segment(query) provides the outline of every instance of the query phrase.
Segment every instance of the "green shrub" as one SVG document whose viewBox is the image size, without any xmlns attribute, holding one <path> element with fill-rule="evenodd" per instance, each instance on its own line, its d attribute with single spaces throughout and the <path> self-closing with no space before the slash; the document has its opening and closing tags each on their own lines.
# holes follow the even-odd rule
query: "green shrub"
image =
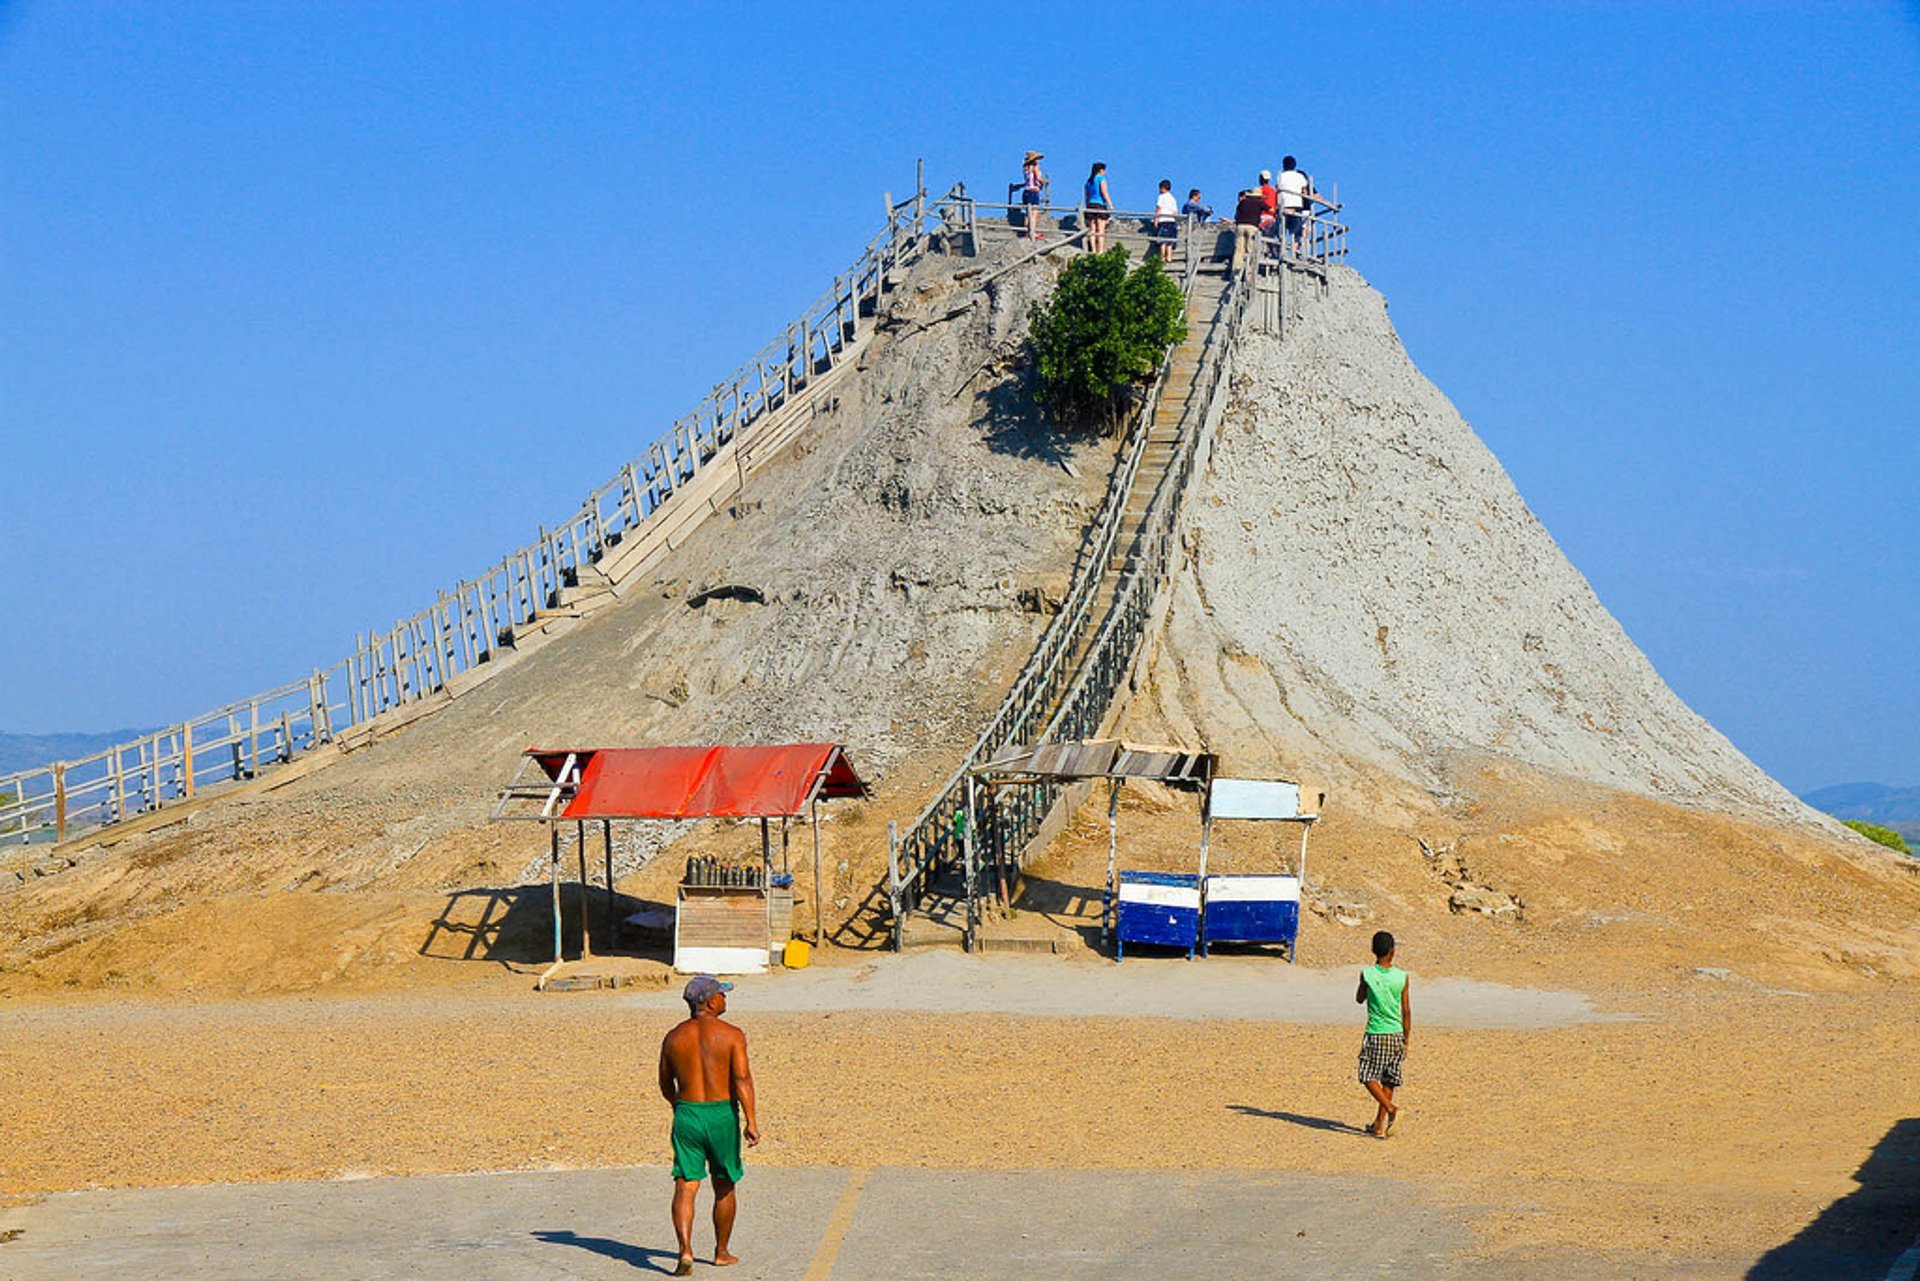
<svg viewBox="0 0 1920 1281">
<path fill-rule="evenodd" d="M 1857 820 L 1841 820 L 1844 825 L 1870 840 L 1904 854 L 1911 852 L 1902 836 L 1897 832 L 1881 826 Z"/>
<path fill-rule="evenodd" d="M 1078 257 L 1063 270 L 1049 299 L 1030 310 L 1031 341 L 1041 385 L 1040 394 L 1062 422 L 1080 425 L 1096 423 L 1109 429 L 1115 424 L 1133 385 L 1154 372 L 1169 346 L 1186 338 L 1185 301 L 1179 286 L 1165 274 L 1157 257 L 1129 270 L 1127 250 L 1117 247 L 1103 254 Z"/>
</svg>

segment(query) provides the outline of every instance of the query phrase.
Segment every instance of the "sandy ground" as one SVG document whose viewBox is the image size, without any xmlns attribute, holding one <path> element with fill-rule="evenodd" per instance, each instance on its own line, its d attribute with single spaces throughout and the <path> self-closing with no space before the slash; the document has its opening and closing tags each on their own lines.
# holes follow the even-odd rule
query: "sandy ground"
<svg viewBox="0 0 1920 1281">
<path fill-rule="evenodd" d="M 1567 1250 L 1725 1260 L 1730 1276 L 1860 1189 L 1856 1172 L 1915 1160 L 1909 1118 L 1920 1117 L 1920 1092 L 1908 1069 L 1920 994 L 1905 982 L 1820 997 L 1766 993 L 1706 974 L 1672 988 L 1590 994 L 1593 1011 L 1631 1018 L 1527 1019 L 1517 1028 L 1422 1026 L 1416 1017 L 1403 1133 L 1382 1144 L 1357 1133 L 1369 1110 L 1353 1076 L 1354 1026 L 1283 1020 L 1284 1007 L 1250 1005 L 1241 1019 L 982 1013 L 981 987 L 924 962 L 898 983 L 970 1012 L 837 1007 L 821 994 L 860 983 L 857 970 L 748 980 L 735 995 L 735 1013 L 751 1035 L 767 1136 L 756 1160 L 782 1165 L 893 1165 L 972 1169 L 1271 1170 L 1409 1179 L 1468 1217 L 1478 1250 L 1509 1263 Z M 671 992 L 533 995 L 523 976 L 488 973 L 455 986 L 394 995 L 60 1004 L 14 1000 L 0 1006 L 0 1096 L 10 1100 L 0 1192 L 15 1199 L 58 1189 L 375 1174 L 620 1165 L 655 1157 L 665 1117 L 650 1080 L 658 1038 L 677 1016 Z M 1097 966 L 1036 957 L 1011 994 L 1045 983 L 1071 994 Z M 1909 1172 L 1875 1222 L 1882 1234 L 1920 1228 L 1920 1181 Z M 1546 998 L 1480 989 L 1482 1013 Z M 1147 991 L 1163 981 L 1150 965 L 1112 970 Z M 1316 981 L 1273 961 L 1276 987 Z"/>
</svg>

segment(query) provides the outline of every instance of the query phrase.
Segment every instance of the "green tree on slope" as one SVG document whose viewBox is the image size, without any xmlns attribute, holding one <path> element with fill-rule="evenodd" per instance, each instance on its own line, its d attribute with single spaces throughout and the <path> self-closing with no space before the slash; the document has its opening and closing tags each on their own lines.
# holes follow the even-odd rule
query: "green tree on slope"
<svg viewBox="0 0 1920 1281">
<path fill-rule="evenodd" d="M 1897 832 L 1881 826 L 1858 820 L 1841 820 L 1843 825 L 1872 841 L 1902 853 L 1911 852 L 1903 837 Z"/>
<path fill-rule="evenodd" d="M 1129 270 L 1127 250 L 1118 247 L 1105 253 L 1077 258 L 1063 270 L 1050 297 L 1030 310 L 1031 341 L 1041 384 L 1040 394 L 1063 422 L 1112 428 L 1133 386 L 1153 373 L 1168 348 L 1186 338 L 1185 301 L 1179 286 L 1165 274 L 1157 257 Z"/>
</svg>

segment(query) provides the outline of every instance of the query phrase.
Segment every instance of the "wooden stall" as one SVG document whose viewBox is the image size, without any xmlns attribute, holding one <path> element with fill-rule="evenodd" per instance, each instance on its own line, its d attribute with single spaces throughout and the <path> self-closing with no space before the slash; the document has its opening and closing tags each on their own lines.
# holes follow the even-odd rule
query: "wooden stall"
<svg viewBox="0 0 1920 1281">
<path fill-rule="evenodd" d="M 1203 903 L 1201 934 L 1202 956 L 1214 942 L 1280 943 L 1287 947 L 1289 963 L 1296 961 L 1301 895 L 1304 885 L 1308 833 L 1319 815 L 1302 811 L 1300 785 L 1289 781 L 1216 777 L 1209 782 L 1203 814 L 1201 876 Z M 1292 873 L 1207 874 L 1206 865 L 1214 820 L 1282 821 L 1299 824 L 1301 836 L 1297 860 Z"/>
<path fill-rule="evenodd" d="M 1184 949 L 1191 958 L 1199 939 L 1204 863 L 1204 840 L 1198 873 L 1118 869 L 1117 820 L 1119 789 L 1129 780 L 1154 781 L 1175 789 L 1203 793 L 1217 763 L 1212 755 L 1176 748 L 1132 746 L 1112 739 L 1007 747 L 968 774 L 968 812 L 974 811 L 976 787 L 992 788 L 1036 781 L 1071 782 L 1105 779 L 1108 784 L 1109 849 L 1101 936 L 1116 943 L 1116 960 L 1123 959 L 1126 942 Z M 968 836 L 967 864 L 970 871 L 976 866 Z"/>
<path fill-rule="evenodd" d="M 868 791 L 839 744 L 766 745 L 553 750 L 528 749 L 513 779 L 501 791 L 493 817 L 546 822 L 550 830 L 555 966 L 562 961 L 560 824 L 576 823 L 584 922 L 587 895 L 586 824 L 599 822 L 605 841 L 605 881 L 610 919 L 614 908 L 612 823 L 616 821 L 707 819 L 759 820 L 760 858 L 716 865 L 709 859 L 691 859 L 676 895 L 674 966 L 686 972 L 739 973 L 766 969 L 791 937 L 794 900 L 791 869 L 787 857 L 791 822 L 805 817 L 811 826 L 814 939 L 822 938 L 824 889 L 818 805 L 825 800 L 866 797 Z M 776 871 L 772 824 L 779 821 L 780 866 Z"/>
</svg>

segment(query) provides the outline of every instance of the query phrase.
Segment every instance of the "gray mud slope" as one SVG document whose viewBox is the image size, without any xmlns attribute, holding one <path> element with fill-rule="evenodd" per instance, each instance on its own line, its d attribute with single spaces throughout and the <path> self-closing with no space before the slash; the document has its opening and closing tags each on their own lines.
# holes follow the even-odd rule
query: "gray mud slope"
<svg viewBox="0 0 1920 1281">
<path fill-rule="evenodd" d="M 1242 344 L 1229 406 L 1186 508 L 1186 563 L 1177 574 L 1151 669 L 1158 705 L 1140 711 L 1157 728 L 1203 740 L 1249 768 L 1273 767 L 1338 784 L 1377 769 L 1444 797 L 1466 758 L 1512 758 L 1549 772 L 1690 805 L 1804 821 L 1819 821 L 1670 690 L 1530 511 L 1498 462 L 1441 392 L 1409 360 L 1388 318 L 1385 301 L 1352 270 L 1337 268 L 1323 290 L 1292 276 L 1285 338 L 1254 334 Z"/>
<path fill-rule="evenodd" d="M 363 884 L 395 872 L 426 845 L 470 843 L 524 747 L 828 740 L 848 742 L 859 769 L 883 786 L 898 772 L 917 797 L 934 770 L 953 768 L 1038 637 L 1049 601 L 1058 599 L 1113 460 L 1110 443 L 1062 443 L 1031 411 L 1011 367 L 1025 333 L 1027 306 L 1051 286 L 1051 262 L 1020 267 L 983 290 L 954 279 L 956 269 L 995 265 L 994 254 L 978 259 L 923 257 L 894 296 L 874 344 L 816 411 L 814 423 L 775 463 L 753 477 L 733 509 L 714 516 L 621 601 L 424 721 L 274 793 L 225 802 L 194 821 L 196 853 L 225 846 L 259 857 L 287 845 L 304 847 L 317 884 Z"/>
</svg>

